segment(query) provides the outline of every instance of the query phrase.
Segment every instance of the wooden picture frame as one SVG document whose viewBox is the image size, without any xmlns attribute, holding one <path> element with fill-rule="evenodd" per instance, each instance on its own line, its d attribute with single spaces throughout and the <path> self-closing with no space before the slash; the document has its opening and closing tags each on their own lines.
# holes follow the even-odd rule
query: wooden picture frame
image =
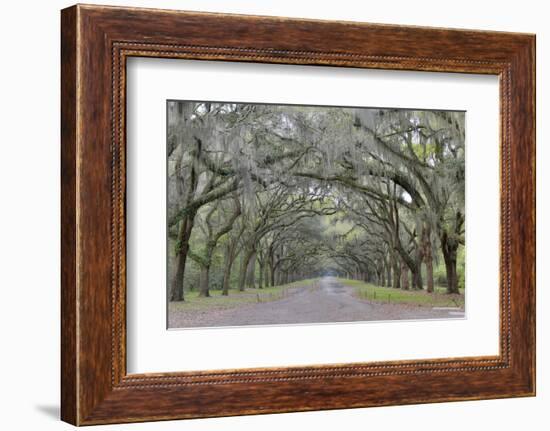
<svg viewBox="0 0 550 431">
<path fill-rule="evenodd" d="M 535 35 L 522 34 L 278 18 L 79 5 L 62 10 L 61 42 L 62 232 L 61 418 L 66 422 L 81 425 L 361 407 L 526 396 L 535 395 Z M 453 72 L 499 75 L 500 81 L 501 214 L 500 219 L 500 355 L 494 356 L 274 368 L 128 375 L 126 371 L 125 152 L 126 59 L 132 56 L 350 67 L 401 70 Z"/>
</svg>

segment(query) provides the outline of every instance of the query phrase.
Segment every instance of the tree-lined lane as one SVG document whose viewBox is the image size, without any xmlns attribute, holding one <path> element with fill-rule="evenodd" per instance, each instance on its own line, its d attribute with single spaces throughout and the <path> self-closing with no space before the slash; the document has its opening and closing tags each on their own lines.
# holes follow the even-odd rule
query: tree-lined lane
<svg viewBox="0 0 550 431">
<path fill-rule="evenodd" d="M 308 285 L 293 289 L 288 296 L 276 301 L 245 304 L 237 308 L 220 310 L 187 310 L 183 308 L 177 311 L 171 311 L 169 326 L 173 328 L 231 326 L 283 324 L 294 324 L 396 320 L 458 318 L 463 317 L 463 312 L 450 308 L 442 308 L 423 307 L 414 305 L 373 303 L 359 299 L 354 293 L 353 287 L 345 285 L 334 277 L 325 277 Z"/>
</svg>

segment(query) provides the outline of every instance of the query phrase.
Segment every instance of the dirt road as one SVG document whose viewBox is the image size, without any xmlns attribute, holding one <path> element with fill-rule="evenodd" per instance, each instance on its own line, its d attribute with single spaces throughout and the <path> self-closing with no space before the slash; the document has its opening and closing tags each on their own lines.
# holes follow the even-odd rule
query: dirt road
<svg viewBox="0 0 550 431">
<path fill-rule="evenodd" d="M 459 318 L 463 317 L 463 313 L 445 309 L 435 309 L 413 305 L 373 303 L 357 298 L 353 293 L 353 287 L 345 286 L 333 277 L 324 277 L 312 285 L 291 290 L 288 296 L 276 301 L 246 304 L 236 308 L 221 310 L 180 311 L 170 313 L 169 328 L 255 325 L 344 322 L 390 320 Z"/>
</svg>

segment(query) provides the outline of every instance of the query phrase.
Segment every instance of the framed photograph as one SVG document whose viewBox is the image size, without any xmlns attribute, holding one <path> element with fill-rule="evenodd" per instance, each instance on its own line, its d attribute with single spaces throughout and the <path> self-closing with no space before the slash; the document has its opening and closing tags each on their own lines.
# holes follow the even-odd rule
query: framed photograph
<svg viewBox="0 0 550 431">
<path fill-rule="evenodd" d="M 535 395 L 535 35 L 81 5 L 62 10 L 62 156 L 62 420 L 82 425 L 528 396 Z"/>
</svg>

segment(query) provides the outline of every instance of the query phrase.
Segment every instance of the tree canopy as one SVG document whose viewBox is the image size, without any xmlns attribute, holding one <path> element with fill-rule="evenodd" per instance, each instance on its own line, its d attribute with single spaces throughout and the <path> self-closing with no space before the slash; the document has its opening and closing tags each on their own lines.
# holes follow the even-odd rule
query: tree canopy
<svg viewBox="0 0 550 431">
<path fill-rule="evenodd" d="M 168 103 L 168 176 L 169 296 L 172 301 L 183 301 L 185 290 L 198 288 L 202 296 L 209 296 L 211 288 L 220 289 L 227 295 L 231 289 L 272 286 L 318 275 L 331 273 L 403 289 L 424 289 L 433 293 L 435 283 L 445 285 L 449 293 L 457 293 L 463 285 L 465 214 L 465 125 L 463 112 L 378 108 L 354 108 L 172 101 Z M 444 268 L 441 276 L 436 268 Z"/>
</svg>

